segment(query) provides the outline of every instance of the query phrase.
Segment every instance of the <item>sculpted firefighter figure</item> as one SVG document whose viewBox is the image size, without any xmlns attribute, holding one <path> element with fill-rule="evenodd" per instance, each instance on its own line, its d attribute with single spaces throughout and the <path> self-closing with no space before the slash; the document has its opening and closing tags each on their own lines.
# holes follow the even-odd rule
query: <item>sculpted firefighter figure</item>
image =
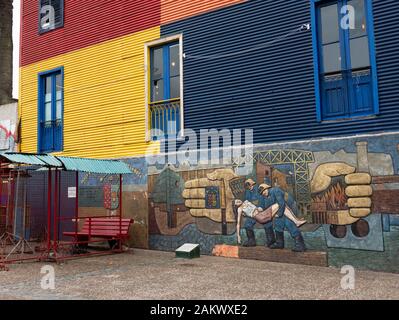
<svg viewBox="0 0 399 320">
<path fill-rule="evenodd" d="M 241 237 L 240 233 L 242 216 L 246 217 L 246 221 L 244 227 L 247 233 L 248 241 L 243 244 L 246 247 L 256 246 L 256 242 L 254 230 L 256 223 L 262 224 L 266 234 L 266 246 L 272 249 L 284 249 L 284 230 L 288 230 L 295 241 L 295 245 L 293 251 L 298 252 L 304 252 L 306 249 L 301 232 L 299 231 L 299 227 L 306 223 L 306 221 L 298 219 L 296 215 L 297 211 L 296 203 L 293 197 L 279 188 L 272 188 L 268 184 L 263 184 L 256 188 L 256 184 L 252 179 L 248 179 L 245 183 L 246 192 L 245 195 L 245 201 L 236 200 L 235 205 L 238 213 L 237 230 L 238 243 L 241 243 Z M 273 226 L 273 219 L 275 220 Z"/>
<path fill-rule="evenodd" d="M 245 200 L 247 203 L 251 203 L 255 206 L 259 206 L 260 196 L 257 190 L 257 184 L 251 179 L 245 180 Z M 244 227 L 245 228 L 248 240 L 244 245 L 246 247 L 256 246 L 256 241 L 255 237 L 254 228 L 257 222 L 254 215 L 246 214 L 247 219 L 246 219 Z M 237 234 L 238 238 L 238 242 L 241 243 L 240 228 L 241 230 L 241 218 L 243 214 L 246 215 L 242 207 L 240 211 L 240 207 L 243 203 L 236 202 L 235 205 L 237 209 L 238 213 Z"/>
<path fill-rule="evenodd" d="M 296 216 L 298 209 L 295 199 L 288 193 L 278 187 L 273 188 L 267 184 L 263 184 L 259 186 L 259 193 L 261 196 L 261 207 L 266 208 L 277 205 L 279 206 L 275 208 L 277 210 L 274 222 L 274 228 L 276 239 L 274 244 L 270 245 L 270 249 L 284 249 L 285 245 L 284 236 L 284 231 L 287 230 L 295 242 L 293 250 L 295 252 L 302 252 L 306 251 L 306 248 L 302 234 L 298 228 L 307 222 L 304 220 L 299 220 Z"/>
</svg>

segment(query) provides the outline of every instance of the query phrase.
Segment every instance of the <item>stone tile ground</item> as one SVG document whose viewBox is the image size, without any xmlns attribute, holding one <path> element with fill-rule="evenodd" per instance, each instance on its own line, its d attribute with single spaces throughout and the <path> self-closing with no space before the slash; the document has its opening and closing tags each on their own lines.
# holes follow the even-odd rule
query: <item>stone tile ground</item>
<svg viewBox="0 0 399 320">
<path fill-rule="evenodd" d="M 247 299 L 263 300 L 274 299 L 399 299 L 399 275 L 361 271 L 356 272 L 356 290 L 343 291 L 340 286 L 342 275 L 339 269 L 270 263 L 259 261 L 228 259 L 205 256 L 195 260 L 176 260 L 173 253 L 138 250 L 124 254 L 76 260 L 60 265 L 54 265 L 56 274 L 56 291 L 47 291 L 40 289 L 41 268 L 44 264 L 36 263 L 11 266 L 10 272 L 0 272 L 0 299 L 17 299 L 75 300 L 86 299 L 210 299 L 214 300 Z"/>
</svg>

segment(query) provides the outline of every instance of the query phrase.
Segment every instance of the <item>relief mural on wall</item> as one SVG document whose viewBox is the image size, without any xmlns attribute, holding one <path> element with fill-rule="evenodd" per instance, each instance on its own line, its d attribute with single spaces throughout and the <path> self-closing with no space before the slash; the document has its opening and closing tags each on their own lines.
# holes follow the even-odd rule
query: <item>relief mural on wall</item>
<svg viewBox="0 0 399 320">
<path fill-rule="evenodd" d="M 115 215 L 119 207 L 120 188 L 119 187 L 119 176 L 109 175 L 104 175 L 81 173 L 80 175 L 79 198 L 80 207 L 100 208 L 104 210 L 104 215 L 111 216 Z"/>
<path fill-rule="evenodd" d="M 239 174 L 240 161 L 233 162 L 231 166 L 186 171 L 170 166 L 157 174 L 149 176 L 150 218 L 153 223 L 150 232 L 151 248 L 171 251 L 186 242 L 197 242 L 201 244 L 203 252 L 226 256 L 246 257 L 262 254 L 269 257 L 271 250 L 273 259 L 291 262 L 292 258 L 301 261 L 297 255 L 291 257 L 289 252 L 306 255 L 308 260 L 318 260 L 315 264 L 328 265 L 327 256 L 334 249 L 356 249 L 366 251 L 385 252 L 384 231 L 388 232 L 398 223 L 394 217 L 399 213 L 394 200 L 392 204 L 387 203 L 386 192 L 392 197 L 399 197 L 399 176 L 394 175 L 393 160 L 389 155 L 369 152 L 367 143 L 361 142 L 355 144 L 357 153 L 348 153 L 342 150 L 335 154 L 324 151 L 285 150 L 256 151 L 253 156 L 254 166 L 252 172 L 243 176 Z M 283 254 L 285 259 L 276 257 Z"/>
<path fill-rule="evenodd" d="M 183 198 L 184 182 L 183 178 L 178 174 L 168 167 L 160 174 L 152 188 L 149 196 L 150 226 L 150 233 L 156 233 L 158 232 L 165 235 L 178 235 L 182 229 L 189 224 L 193 223 L 194 219 L 189 214 Z M 154 180 L 150 180 L 150 185 Z"/>
</svg>

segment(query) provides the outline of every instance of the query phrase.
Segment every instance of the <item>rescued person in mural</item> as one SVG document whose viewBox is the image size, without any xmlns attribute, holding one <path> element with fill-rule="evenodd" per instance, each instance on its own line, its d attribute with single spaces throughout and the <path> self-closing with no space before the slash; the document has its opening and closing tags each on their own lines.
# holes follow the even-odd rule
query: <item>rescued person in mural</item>
<svg viewBox="0 0 399 320">
<path fill-rule="evenodd" d="M 260 196 L 258 192 L 256 183 L 251 179 L 245 180 L 245 200 L 251 203 L 255 206 L 259 206 L 260 200 Z M 244 227 L 246 231 L 248 240 L 244 245 L 246 247 L 256 246 L 256 242 L 255 238 L 254 227 L 258 221 L 253 217 L 247 217 Z M 241 217 L 243 213 L 238 213 L 237 220 L 238 221 L 237 226 L 237 231 L 238 243 L 241 244 L 241 236 L 239 231 L 241 226 Z M 237 213 L 238 212 L 238 208 L 236 204 Z M 267 230 L 266 233 L 267 235 Z M 273 235 L 274 237 L 274 232 Z"/>
<path fill-rule="evenodd" d="M 263 184 L 256 188 L 256 184 L 252 179 L 248 179 L 245 183 L 245 201 L 237 200 L 235 202 L 236 209 L 238 213 L 237 226 L 237 231 L 238 243 L 241 244 L 241 221 L 243 216 L 247 218 L 244 227 L 247 233 L 248 241 L 243 244 L 244 247 L 249 247 L 256 246 L 256 242 L 254 230 L 256 223 L 263 224 L 266 234 L 266 246 L 272 249 L 284 249 L 285 245 L 284 240 L 284 231 L 287 229 L 295 241 L 294 252 L 303 252 L 307 250 L 301 233 L 299 229 L 307 221 L 298 219 L 296 215 L 298 211 L 296 203 L 292 196 L 281 189 L 277 187 L 273 188 L 267 184 Z M 275 220 L 273 226 L 273 219 Z"/>
</svg>

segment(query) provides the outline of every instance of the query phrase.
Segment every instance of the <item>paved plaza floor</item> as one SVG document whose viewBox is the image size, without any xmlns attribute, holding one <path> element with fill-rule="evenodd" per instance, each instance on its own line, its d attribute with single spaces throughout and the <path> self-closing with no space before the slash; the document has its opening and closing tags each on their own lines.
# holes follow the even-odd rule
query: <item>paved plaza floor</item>
<svg viewBox="0 0 399 320">
<path fill-rule="evenodd" d="M 258 261 L 232 259 L 204 256 L 199 259 L 191 260 L 176 259 L 173 253 L 139 250 L 133 250 L 123 254 L 74 260 L 61 265 L 51 264 L 55 271 L 55 290 L 42 290 L 41 285 L 43 263 L 31 263 L 11 265 L 9 272 L 0 272 L 0 300 L 19 299 L 73 300 L 90 299 L 147 299 L 168 300 L 197 299 L 224 300 L 237 299 L 242 300 L 299 299 L 399 299 L 399 275 L 395 274 L 355 271 L 355 290 L 342 290 L 340 281 L 344 275 L 338 269 L 274 263 Z"/>
</svg>

